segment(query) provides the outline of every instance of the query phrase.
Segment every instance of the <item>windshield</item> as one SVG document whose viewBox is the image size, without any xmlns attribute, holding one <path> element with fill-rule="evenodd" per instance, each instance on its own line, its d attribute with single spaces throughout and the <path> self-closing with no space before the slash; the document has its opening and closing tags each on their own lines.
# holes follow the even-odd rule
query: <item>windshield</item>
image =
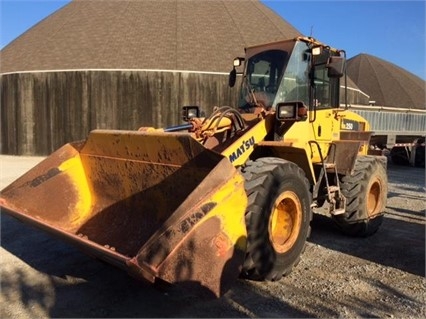
<svg viewBox="0 0 426 319">
<path fill-rule="evenodd" d="M 296 44 L 285 71 L 284 76 L 279 86 L 275 99 L 273 103 L 273 108 L 278 102 L 301 101 L 306 105 L 309 105 L 309 76 L 310 54 L 306 43 L 298 42 Z"/>
<path fill-rule="evenodd" d="M 288 53 L 282 50 L 268 50 L 253 56 L 247 61 L 247 68 L 241 91 L 240 101 L 239 106 L 242 108 L 247 108 L 251 107 L 255 104 L 259 103 L 268 108 L 272 106 L 281 79 L 284 66 L 287 61 Z"/>
</svg>

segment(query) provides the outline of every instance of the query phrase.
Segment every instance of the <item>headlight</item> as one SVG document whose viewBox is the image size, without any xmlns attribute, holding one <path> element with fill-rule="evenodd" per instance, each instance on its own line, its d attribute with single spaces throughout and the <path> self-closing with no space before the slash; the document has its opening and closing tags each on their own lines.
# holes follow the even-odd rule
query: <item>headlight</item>
<svg viewBox="0 0 426 319">
<path fill-rule="evenodd" d="M 277 120 L 282 121 L 298 121 L 305 120 L 307 117 L 307 107 L 300 101 L 297 101 L 293 102 L 282 102 L 277 104 L 276 109 L 276 116 Z"/>
<path fill-rule="evenodd" d="M 294 104 L 290 104 L 292 105 L 278 105 L 278 109 L 277 114 L 278 119 L 282 119 L 293 118 L 295 117 L 295 109 Z"/>
<path fill-rule="evenodd" d="M 183 109 L 182 113 L 182 117 L 184 121 L 188 121 L 192 118 L 195 118 L 200 116 L 200 111 L 198 106 L 185 106 L 181 109 Z"/>
</svg>

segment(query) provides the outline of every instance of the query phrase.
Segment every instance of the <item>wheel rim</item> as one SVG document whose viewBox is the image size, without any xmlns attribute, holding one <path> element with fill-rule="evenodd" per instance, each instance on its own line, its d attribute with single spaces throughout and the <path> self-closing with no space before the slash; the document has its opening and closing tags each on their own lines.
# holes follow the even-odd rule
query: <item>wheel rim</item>
<svg viewBox="0 0 426 319">
<path fill-rule="evenodd" d="M 372 183 L 367 196 L 367 212 L 369 217 L 371 217 L 377 215 L 381 210 L 382 202 L 382 198 L 381 200 L 382 189 L 380 181 L 377 179 L 372 182 Z"/>
<path fill-rule="evenodd" d="M 269 223 L 269 237 L 275 251 L 279 253 L 284 253 L 291 249 L 299 236 L 302 219 L 302 206 L 298 197 L 294 192 L 286 191 L 279 196 L 275 201 Z"/>
</svg>

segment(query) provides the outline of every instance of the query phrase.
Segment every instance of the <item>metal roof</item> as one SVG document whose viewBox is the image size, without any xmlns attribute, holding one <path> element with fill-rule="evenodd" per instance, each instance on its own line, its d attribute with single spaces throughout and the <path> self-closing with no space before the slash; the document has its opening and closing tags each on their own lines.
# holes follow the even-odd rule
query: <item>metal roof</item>
<svg viewBox="0 0 426 319">
<path fill-rule="evenodd" d="M 376 105 L 392 107 L 418 109 L 426 109 L 426 82 L 415 75 L 391 63 L 374 56 L 366 54 L 360 54 L 348 60 L 347 67 L 348 75 L 362 91 L 369 95 L 371 100 Z"/>
<path fill-rule="evenodd" d="M 73 1 L 43 20 L 12 42 L 1 51 L 0 73 L 42 70 L 97 69 L 148 69 L 229 72 L 233 58 L 244 54 L 244 47 L 260 43 L 292 38 L 302 34 L 265 5 L 256 0 L 208 1 L 158 0 L 154 1 L 140 0 L 122 0 L 118 1 L 98 0 L 96 1 Z"/>
</svg>

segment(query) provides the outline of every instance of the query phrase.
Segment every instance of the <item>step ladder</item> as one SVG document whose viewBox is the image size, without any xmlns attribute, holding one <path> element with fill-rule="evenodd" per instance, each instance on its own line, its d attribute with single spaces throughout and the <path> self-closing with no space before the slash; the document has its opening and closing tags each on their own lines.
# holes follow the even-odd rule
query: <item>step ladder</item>
<svg viewBox="0 0 426 319">
<path fill-rule="evenodd" d="M 315 141 L 310 141 L 308 142 L 311 146 L 315 145 L 318 150 L 321 161 L 321 168 L 319 176 L 317 182 L 314 187 L 313 194 L 313 208 L 318 208 L 317 200 L 320 193 L 320 189 L 323 179 L 325 182 L 325 198 L 328 204 L 328 212 L 332 215 L 340 215 L 345 213 L 346 209 L 346 199 L 341 192 L 339 178 L 334 156 L 330 156 L 337 153 L 332 151 L 337 145 L 331 142 L 329 149 L 326 159 L 323 157 L 319 143 Z M 335 185 L 330 185 L 329 175 L 331 172 L 335 177 Z"/>
</svg>

